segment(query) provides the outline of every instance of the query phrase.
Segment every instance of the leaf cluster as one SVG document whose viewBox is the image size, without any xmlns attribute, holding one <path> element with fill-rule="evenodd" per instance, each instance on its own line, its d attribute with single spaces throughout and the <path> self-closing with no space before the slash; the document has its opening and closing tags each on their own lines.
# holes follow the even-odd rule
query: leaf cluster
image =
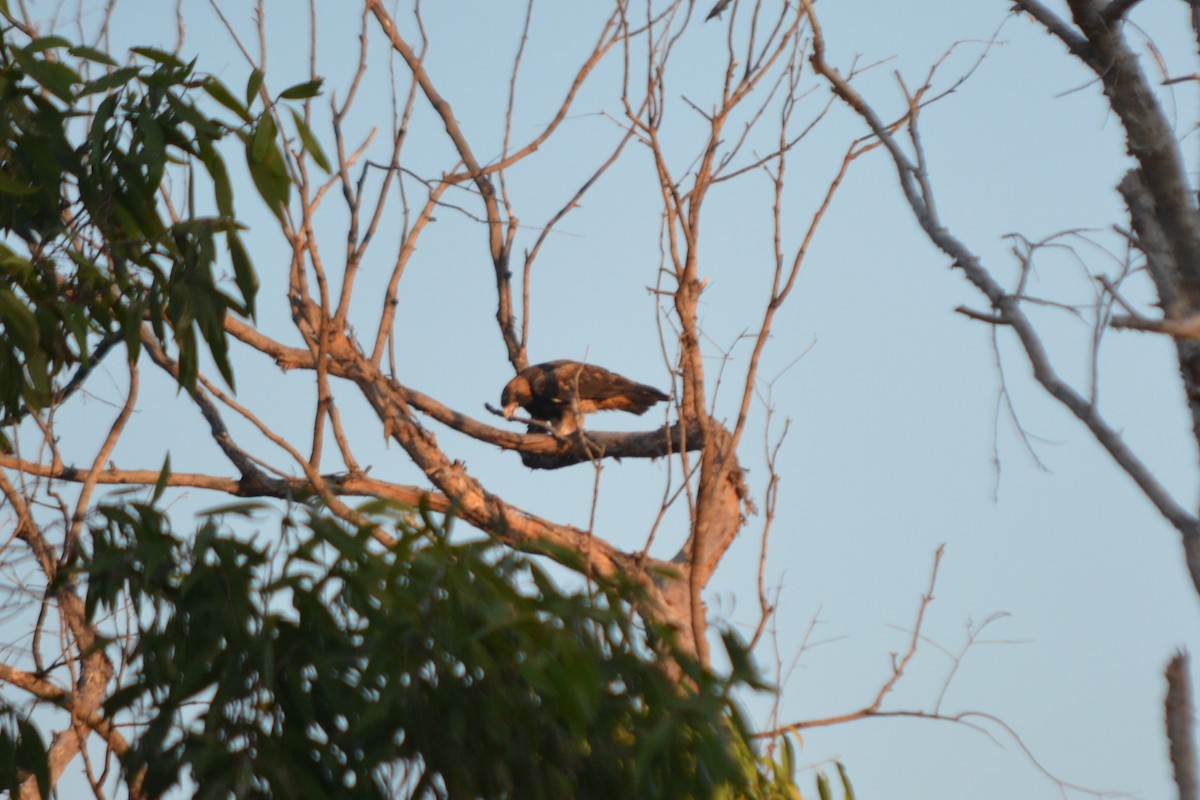
<svg viewBox="0 0 1200 800">
<path fill-rule="evenodd" d="M 35 725 L 15 710 L 0 703 L 0 792 L 7 792 L 12 797 L 20 797 L 22 784 L 29 778 L 33 777 L 42 797 L 48 797 L 50 792 L 50 778 L 45 745 Z"/>
<path fill-rule="evenodd" d="M 183 384 L 193 384 L 202 340 L 226 381 L 232 383 L 224 329 L 225 314 L 253 315 L 257 281 L 236 222 L 229 176 L 218 145 L 232 131 L 248 137 L 256 118 L 230 126 L 201 110 L 197 88 L 214 97 L 228 93 L 214 78 L 197 76 L 193 64 L 152 48 L 135 48 L 129 65 L 121 66 L 106 54 L 56 36 L 20 41 L 21 35 L 12 27 L 0 30 L 0 231 L 5 237 L 0 248 L 0 415 L 6 420 L 53 403 L 55 377 L 74 364 L 90 365 L 99 340 L 106 348 L 124 340 L 130 360 L 138 356 L 142 326 L 147 322 L 162 345 L 175 342 Z M 187 187 L 186 208 L 171 210 L 163 200 L 178 175 Z M 210 186 L 215 216 L 198 214 L 196 194 L 198 185 Z M 223 252 L 232 268 L 233 293 L 222 287 L 217 262 Z"/>
<path fill-rule="evenodd" d="M 313 513 L 303 524 L 285 519 L 285 532 L 295 545 L 273 562 L 265 548 L 234 536 L 217 516 L 206 519 L 192 537 L 175 536 L 167 517 L 148 504 L 103 508 L 104 524 L 93 530 L 94 550 L 86 564 L 88 613 L 93 616 L 127 602 L 138 610 L 141 629 L 133 641 L 134 679 L 105 703 L 106 716 L 132 715 L 145 723 L 124 765 L 129 775 L 143 775 L 146 792 L 154 797 L 191 776 L 201 797 L 686 797 L 797 797 L 789 772 L 765 778 L 730 692 L 757 679 L 751 674 L 718 678 L 671 649 L 669 635 L 659 630 L 654 648 L 631 620 L 629 602 L 637 597 L 629 585 L 593 584 L 591 591 L 565 592 L 534 561 L 487 541 L 459 541 L 431 518 L 383 505 L 372 505 L 373 524 L 352 530 L 339 520 Z M 664 651 L 683 667 L 688 679 L 682 683 L 662 666 Z M 385 548 L 374 537 L 382 526 L 395 540 Z M 743 651 L 730 660 L 748 664 Z"/>
</svg>

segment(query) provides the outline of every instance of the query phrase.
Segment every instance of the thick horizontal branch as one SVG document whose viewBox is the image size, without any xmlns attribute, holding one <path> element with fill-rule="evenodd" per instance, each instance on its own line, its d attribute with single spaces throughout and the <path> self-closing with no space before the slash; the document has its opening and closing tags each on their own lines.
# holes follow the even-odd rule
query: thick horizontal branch
<svg viewBox="0 0 1200 800">
<path fill-rule="evenodd" d="M 53 704 L 69 712 L 73 712 L 75 708 L 73 697 L 70 693 L 43 677 L 0 663 L 0 681 L 10 684 L 29 693 L 39 699 Z M 84 721 L 87 726 L 105 738 L 113 748 L 117 755 L 124 756 L 129 750 L 129 744 L 108 720 L 96 714 L 92 714 Z"/>
<path fill-rule="evenodd" d="M 701 449 L 703 445 L 703 432 L 699 425 L 689 425 L 686 434 L 678 422 L 674 424 L 645 432 L 601 432 L 579 431 L 577 435 L 566 438 L 543 434 L 529 434 L 518 437 L 522 440 L 517 446 L 509 448 L 520 451 L 523 464 L 532 469 L 556 469 L 580 463 L 596 461 L 605 458 L 659 458 L 678 453 L 685 449 L 692 451 Z"/>
<path fill-rule="evenodd" d="M 585 432 L 586 438 L 576 437 L 563 438 L 540 434 L 519 433 L 490 426 L 456 410 L 425 394 L 387 378 L 388 386 L 406 405 L 455 430 L 480 441 L 521 453 L 523 464 L 534 469 L 555 469 L 603 458 L 661 458 L 685 449 L 696 450 L 702 446 L 703 436 L 700 426 L 691 425 L 685 435 L 678 424 L 644 432 Z M 265 336 L 234 317 L 226 317 L 226 330 L 240 340 L 269 356 L 284 370 L 315 368 L 316 358 L 306 349 L 289 347 Z M 345 367 L 355 359 L 347 341 L 340 345 L 336 342 L 328 348 L 333 357 L 329 365 L 330 374 L 353 381 L 353 374 Z"/>
<path fill-rule="evenodd" d="M 408 389 L 380 372 L 345 336 L 331 336 L 326 346 L 329 374 L 355 382 L 382 422 L 386 434 L 403 447 L 417 467 L 422 470 L 452 503 L 456 513 L 465 521 L 517 549 L 545 552 L 547 545 L 582 555 L 588 573 L 604 577 L 618 573 L 640 577 L 651 608 L 665 609 L 663 593 L 648 575 L 660 569 L 670 569 L 670 564 L 623 551 L 590 532 L 546 520 L 505 502 L 502 498 L 487 491 L 466 469 L 463 463 L 446 457 L 431 431 L 418 424 L 411 412 L 414 408 L 463 433 L 508 449 L 554 455 L 571 446 L 544 435 L 519 434 L 493 428 L 470 418 L 421 393 Z M 307 350 L 285 346 L 232 317 L 226 317 L 225 328 L 231 335 L 276 360 L 282 369 L 312 368 L 317 364 L 313 354 Z M 612 442 L 608 457 L 623 449 Z M 669 449 L 673 438 L 657 434 Z"/>
<path fill-rule="evenodd" d="M 50 702 L 65 708 L 69 708 L 71 698 L 69 693 L 45 678 L 12 667 L 0 662 L 0 681 L 10 684 L 27 692 L 42 700 Z"/>
<path fill-rule="evenodd" d="M 316 489 L 304 478 L 274 478 L 259 473 L 240 479 L 197 473 L 169 473 L 165 482 L 166 486 L 200 488 L 241 497 L 264 497 L 294 500 L 316 495 Z M 414 506 L 424 503 L 438 513 L 450 511 L 452 504 L 443 494 L 411 486 L 395 484 L 343 473 L 323 476 L 329 488 L 339 495 L 383 498 Z M 82 483 L 87 477 L 89 470 L 70 466 L 53 466 L 27 461 L 0 453 L 0 467 L 14 470 L 33 476 Z M 153 486 L 159 482 L 162 472 L 155 469 L 121 469 L 109 468 L 98 473 L 97 484 L 113 485 Z"/>
</svg>

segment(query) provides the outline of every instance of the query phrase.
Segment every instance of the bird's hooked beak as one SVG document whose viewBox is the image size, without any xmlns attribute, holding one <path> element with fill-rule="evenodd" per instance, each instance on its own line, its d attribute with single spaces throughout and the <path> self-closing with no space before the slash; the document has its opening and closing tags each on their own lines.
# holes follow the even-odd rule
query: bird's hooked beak
<svg viewBox="0 0 1200 800">
<path fill-rule="evenodd" d="M 532 398 L 532 392 L 528 382 L 523 376 L 517 375 L 506 385 L 501 393 L 500 400 L 503 410 L 503 416 L 509 420 L 513 419 L 518 409 L 523 402 L 529 402 Z"/>
</svg>

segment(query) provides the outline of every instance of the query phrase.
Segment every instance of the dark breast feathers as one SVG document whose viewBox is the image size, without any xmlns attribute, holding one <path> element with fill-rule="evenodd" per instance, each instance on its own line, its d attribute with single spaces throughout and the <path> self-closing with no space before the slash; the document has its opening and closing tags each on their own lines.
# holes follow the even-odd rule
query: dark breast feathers
<svg viewBox="0 0 1200 800">
<path fill-rule="evenodd" d="M 640 415 L 659 402 L 669 399 L 668 395 L 651 386 L 638 383 L 598 366 L 567 360 L 558 360 L 530 366 L 523 370 L 503 388 L 501 400 L 505 417 L 511 419 L 519 406 L 523 408 L 532 418 L 549 422 L 556 434 L 566 435 L 580 428 L 585 414 L 602 410 L 621 410 Z"/>
</svg>

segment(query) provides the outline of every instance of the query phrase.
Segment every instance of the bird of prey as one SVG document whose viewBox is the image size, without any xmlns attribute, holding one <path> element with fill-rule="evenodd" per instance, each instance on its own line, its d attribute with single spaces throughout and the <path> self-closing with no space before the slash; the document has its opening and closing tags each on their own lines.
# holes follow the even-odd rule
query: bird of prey
<svg viewBox="0 0 1200 800">
<path fill-rule="evenodd" d="M 732 2 L 732 0 L 719 0 L 714 6 L 706 17 L 705 22 L 709 21 L 715 17 L 719 19 L 721 14 Z"/>
<path fill-rule="evenodd" d="M 519 372 L 503 389 L 500 400 L 505 418 L 512 419 L 518 407 L 523 407 L 532 418 L 548 422 L 556 434 L 564 436 L 580 429 L 585 414 L 602 410 L 621 410 L 640 415 L 659 402 L 669 399 L 668 395 L 651 386 L 641 384 L 597 366 L 569 360 L 558 360 L 530 366 Z"/>
</svg>

